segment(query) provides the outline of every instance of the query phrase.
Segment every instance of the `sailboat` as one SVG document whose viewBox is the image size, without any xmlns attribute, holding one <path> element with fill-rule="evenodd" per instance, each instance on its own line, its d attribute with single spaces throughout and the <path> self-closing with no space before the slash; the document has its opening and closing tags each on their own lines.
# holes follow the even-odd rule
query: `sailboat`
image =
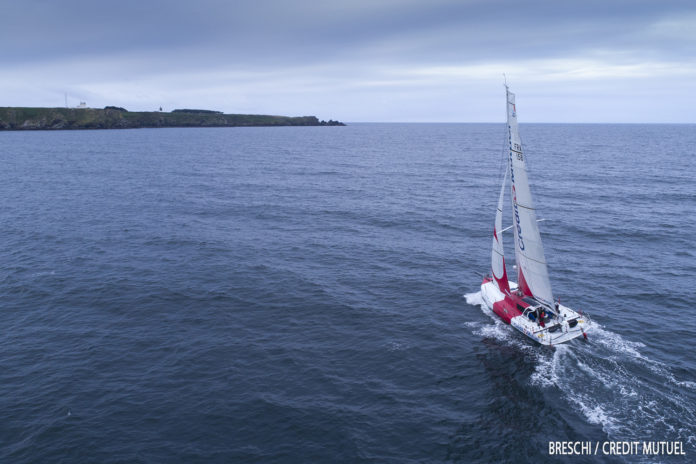
<svg viewBox="0 0 696 464">
<path fill-rule="evenodd" d="M 505 172 L 498 200 L 493 234 L 491 260 L 491 274 L 484 277 L 481 286 L 481 295 L 485 306 L 507 323 L 541 345 L 555 345 L 583 336 L 586 340 L 591 321 L 587 315 L 560 304 L 560 300 L 554 301 L 545 257 L 529 183 L 525 156 L 519 134 L 515 97 L 506 84 L 507 128 L 507 158 Z M 514 234 L 515 259 L 517 272 L 517 283 L 508 279 L 503 246 L 503 232 L 511 228 Z M 512 209 L 512 226 L 502 229 L 504 199 L 508 176 L 510 180 L 510 197 Z"/>
</svg>

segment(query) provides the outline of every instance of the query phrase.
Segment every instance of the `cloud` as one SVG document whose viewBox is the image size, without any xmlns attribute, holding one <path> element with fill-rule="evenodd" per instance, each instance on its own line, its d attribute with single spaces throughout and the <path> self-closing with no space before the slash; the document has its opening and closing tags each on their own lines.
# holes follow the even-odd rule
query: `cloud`
<svg viewBox="0 0 696 464">
<path fill-rule="evenodd" d="M 682 16 L 667 17 L 659 20 L 652 24 L 648 32 L 657 38 L 662 38 L 685 43 L 689 46 L 693 46 L 696 41 L 696 12 Z"/>
<path fill-rule="evenodd" d="M 506 72 L 520 93 L 546 103 L 528 113 L 529 120 L 561 120 L 590 121 L 601 115 L 607 120 L 628 120 L 648 116 L 625 108 L 630 94 L 650 92 L 643 101 L 660 109 L 647 114 L 656 121 L 694 121 L 694 116 L 683 110 L 683 95 L 694 93 L 694 37 L 696 9 L 687 2 L 600 1 L 572 2 L 448 1 L 377 1 L 327 2 L 266 0 L 233 2 L 209 0 L 195 2 L 154 0 L 150 1 L 92 2 L 72 0 L 57 2 L 31 0 L 4 4 L 0 42 L 11 45 L 0 48 L 3 71 L 0 75 L 0 105 L 60 105 L 67 91 L 73 100 L 87 100 L 91 106 L 118 105 L 134 109 L 171 108 L 185 106 L 207 107 L 226 111 L 307 114 L 350 120 L 496 120 L 502 72 Z M 572 112 L 560 111 L 546 98 L 582 99 Z"/>
</svg>

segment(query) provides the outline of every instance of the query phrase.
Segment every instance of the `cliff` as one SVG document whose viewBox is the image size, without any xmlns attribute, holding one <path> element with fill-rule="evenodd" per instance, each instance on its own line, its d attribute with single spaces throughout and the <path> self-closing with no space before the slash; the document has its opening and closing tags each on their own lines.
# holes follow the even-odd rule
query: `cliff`
<svg viewBox="0 0 696 464">
<path fill-rule="evenodd" d="M 0 130 L 58 130 L 81 129 L 112 129 L 174 127 L 225 127 L 248 126 L 304 126 L 345 125 L 337 121 L 320 121 L 314 116 L 289 117 L 283 116 L 236 114 L 227 114 L 205 110 L 176 110 L 172 112 L 130 112 L 120 107 L 107 107 L 103 109 L 0 107 Z"/>
</svg>

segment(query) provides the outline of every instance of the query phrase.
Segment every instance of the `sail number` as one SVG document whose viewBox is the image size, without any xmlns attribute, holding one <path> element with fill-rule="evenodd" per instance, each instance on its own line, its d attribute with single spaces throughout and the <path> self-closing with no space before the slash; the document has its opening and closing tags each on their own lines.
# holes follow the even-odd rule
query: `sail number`
<svg viewBox="0 0 696 464">
<path fill-rule="evenodd" d="M 523 161 L 524 160 L 523 155 L 522 153 L 518 152 L 517 154 L 517 158 L 519 161 Z"/>
</svg>

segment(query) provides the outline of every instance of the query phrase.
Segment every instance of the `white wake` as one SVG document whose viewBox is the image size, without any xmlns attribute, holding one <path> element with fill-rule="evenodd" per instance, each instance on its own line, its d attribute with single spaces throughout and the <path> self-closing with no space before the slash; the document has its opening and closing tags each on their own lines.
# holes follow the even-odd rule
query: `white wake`
<svg viewBox="0 0 696 464">
<path fill-rule="evenodd" d="M 558 388 L 564 397 L 579 410 L 589 423 L 598 424 L 613 440 L 681 440 L 686 448 L 687 444 L 696 445 L 696 406 L 693 399 L 694 382 L 677 380 L 668 366 L 647 357 L 640 350 L 645 347 L 644 343 L 629 340 L 595 322 L 589 334 L 590 344 L 577 340 L 567 344 L 557 346 L 551 351 L 531 344 L 522 336 L 505 324 L 484 306 L 480 292 L 465 294 L 467 303 L 481 308 L 482 312 L 491 318 L 490 322 L 470 322 L 466 324 L 474 334 L 486 338 L 491 338 L 519 348 L 526 353 L 534 352 L 535 368 L 529 380 L 531 384 L 541 388 Z"/>
</svg>

